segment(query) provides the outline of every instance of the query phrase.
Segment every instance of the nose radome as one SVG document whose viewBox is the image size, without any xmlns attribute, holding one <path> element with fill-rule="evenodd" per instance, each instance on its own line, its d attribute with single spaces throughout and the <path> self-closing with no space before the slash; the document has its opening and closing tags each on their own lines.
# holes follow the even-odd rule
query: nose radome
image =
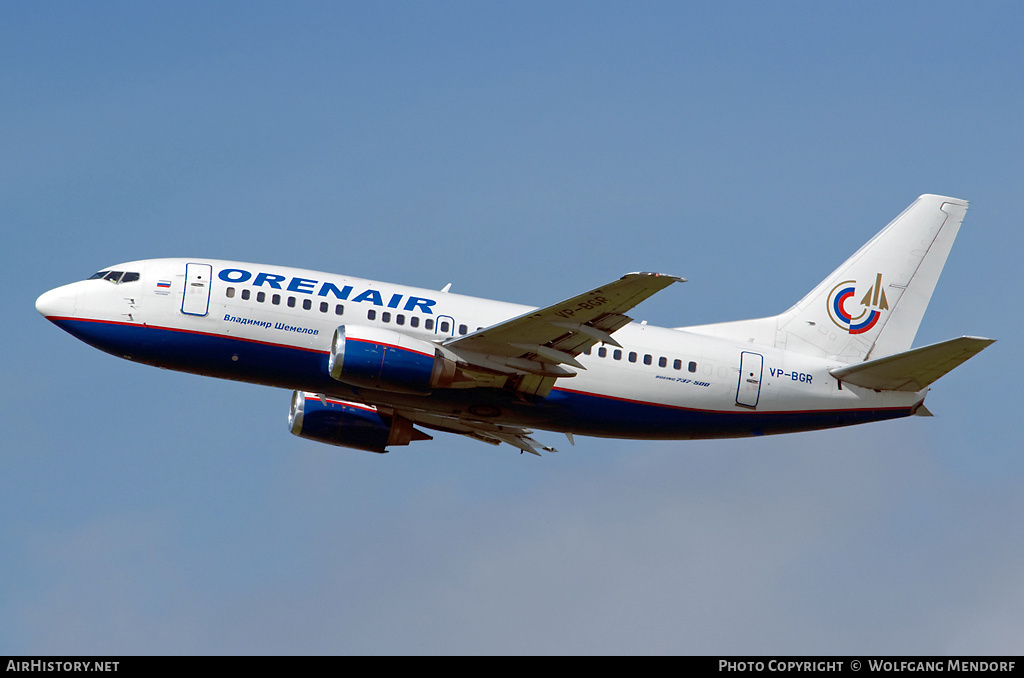
<svg viewBox="0 0 1024 678">
<path fill-rule="evenodd" d="M 38 297 L 35 304 L 37 311 L 45 317 L 51 319 L 57 317 L 69 317 L 74 315 L 76 302 L 76 292 L 68 285 L 59 287 L 44 293 Z"/>
</svg>

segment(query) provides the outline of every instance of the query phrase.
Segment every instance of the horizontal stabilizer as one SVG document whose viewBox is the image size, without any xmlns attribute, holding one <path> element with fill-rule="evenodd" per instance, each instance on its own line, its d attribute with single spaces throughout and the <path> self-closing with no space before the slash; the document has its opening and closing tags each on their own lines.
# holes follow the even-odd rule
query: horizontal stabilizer
<svg viewBox="0 0 1024 678">
<path fill-rule="evenodd" d="M 922 390 L 994 342 L 992 339 L 965 336 L 881 358 L 829 370 L 831 374 L 839 381 L 877 390 L 916 392 Z"/>
</svg>

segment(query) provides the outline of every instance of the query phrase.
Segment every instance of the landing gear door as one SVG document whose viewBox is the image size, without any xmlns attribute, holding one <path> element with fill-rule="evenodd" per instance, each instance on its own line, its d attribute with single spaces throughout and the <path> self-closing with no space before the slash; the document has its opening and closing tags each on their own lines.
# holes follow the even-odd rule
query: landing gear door
<svg viewBox="0 0 1024 678">
<path fill-rule="evenodd" d="M 210 288 L 212 273 L 212 266 L 208 264 L 192 263 L 186 263 L 185 287 L 183 293 L 181 310 L 183 314 L 198 316 L 204 316 L 208 313 L 210 297 Z"/>
<path fill-rule="evenodd" d="M 763 369 L 763 355 L 746 351 L 741 352 L 739 381 L 736 396 L 736 404 L 747 408 L 755 409 L 759 400 Z"/>
</svg>

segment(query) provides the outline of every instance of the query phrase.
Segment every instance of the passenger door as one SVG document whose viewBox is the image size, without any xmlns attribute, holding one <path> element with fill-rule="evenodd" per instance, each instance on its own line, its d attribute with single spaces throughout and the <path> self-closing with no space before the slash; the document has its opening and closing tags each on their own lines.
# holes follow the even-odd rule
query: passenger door
<svg viewBox="0 0 1024 678">
<path fill-rule="evenodd" d="M 206 316 L 208 312 L 210 299 L 210 289 L 212 273 L 212 266 L 208 264 L 194 263 L 186 263 L 185 287 L 183 293 L 181 311 L 184 314 L 198 316 Z"/>
<path fill-rule="evenodd" d="M 751 352 L 743 351 L 740 357 L 740 370 L 736 398 L 737 405 L 754 409 L 758 405 L 763 369 L 763 355 Z"/>
</svg>

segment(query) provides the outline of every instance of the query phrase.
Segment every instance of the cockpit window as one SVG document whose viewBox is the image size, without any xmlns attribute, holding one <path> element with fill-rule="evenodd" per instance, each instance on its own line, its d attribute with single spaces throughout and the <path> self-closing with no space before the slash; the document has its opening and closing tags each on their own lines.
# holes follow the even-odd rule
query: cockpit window
<svg viewBox="0 0 1024 678">
<path fill-rule="evenodd" d="M 99 271 L 91 276 L 89 279 L 104 279 L 116 284 L 120 284 L 138 281 L 141 275 L 137 272 L 107 271 Z"/>
</svg>

